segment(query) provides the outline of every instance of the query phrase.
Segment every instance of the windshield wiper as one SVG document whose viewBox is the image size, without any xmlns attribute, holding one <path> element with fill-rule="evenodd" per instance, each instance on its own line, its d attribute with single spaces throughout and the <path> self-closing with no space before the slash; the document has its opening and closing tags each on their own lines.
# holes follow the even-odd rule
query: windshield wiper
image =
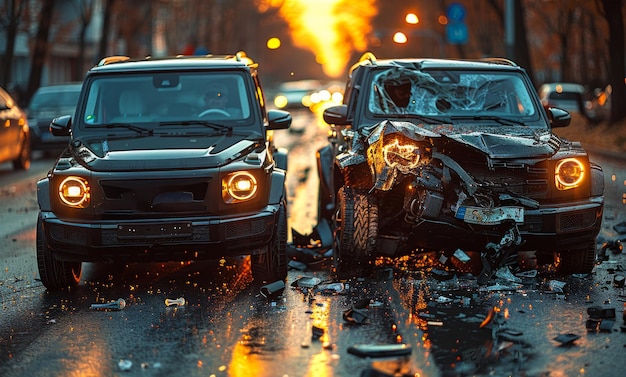
<svg viewBox="0 0 626 377">
<path fill-rule="evenodd" d="M 390 114 L 375 114 L 375 117 L 380 118 L 398 118 L 417 119 L 425 123 L 430 124 L 436 124 L 449 123 L 449 120 L 447 116 L 442 118 L 438 118 L 421 115 L 409 113 L 394 113 Z"/>
<path fill-rule="evenodd" d="M 472 116 L 451 116 L 451 119 L 456 120 L 462 120 L 466 119 L 471 120 L 490 120 L 495 121 L 503 125 L 511 126 L 515 126 L 519 125 L 526 126 L 526 124 L 522 121 L 515 119 L 508 118 L 504 118 L 499 116 L 485 115 L 474 115 Z"/>
<path fill-rule="evenodd" d="M 109 124 L 104 124 L 101 126 L 108 129 L 117 128 L 125 128 L 136 132 L 140 134 L 152 135 L 154 134 L 154 130 L 147 128 L 142 127 L 127 123 L 107 123 Z"/>
<path fill-rule="evenodd" d="M 186 120 L 182 121 L 174 121 L 160 122 L 159 125 L 161 126 L 165 126 L 180 125 L 184 126 L 193 125 L 199 125 L 213 129 L 221 132 L 226 134 L 226 133 L 230 134 L 232 131 L 232 127 L 220 124 L 210 122 L 202 120 Z"/>
</svg>

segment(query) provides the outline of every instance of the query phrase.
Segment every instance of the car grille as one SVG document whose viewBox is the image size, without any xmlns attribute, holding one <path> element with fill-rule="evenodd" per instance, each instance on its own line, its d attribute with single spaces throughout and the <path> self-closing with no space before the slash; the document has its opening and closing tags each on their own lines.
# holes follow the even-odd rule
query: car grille
<svg viewBox="0 0 626 377">
<path fill-rule="evenodd" d="M 536 165 L 532 166 L 521 163 L 500 162 L 493 164 L 491 169 L 480 169 L 477 173 L 475 168 L 471 173 L 476 179 L 485 184 L 491 189 L 498 191 L 509 193 L 513 193 L 535 199 L 541 199 L 546 197 L 548 193 L 547 169 Z"/>
<path fill-rule="evenodd" d="M 102 205 L 98 209 L 104 217 L 123 217 L 127 215 L 153 215 L 163 213 L 205 213 L 209 210 L 206 202 L 208 189 L 211 179 L 206 177 L 175 179 L 120 180 L 101 180 L 100 184 L 104 198 Z"/>
</svg>

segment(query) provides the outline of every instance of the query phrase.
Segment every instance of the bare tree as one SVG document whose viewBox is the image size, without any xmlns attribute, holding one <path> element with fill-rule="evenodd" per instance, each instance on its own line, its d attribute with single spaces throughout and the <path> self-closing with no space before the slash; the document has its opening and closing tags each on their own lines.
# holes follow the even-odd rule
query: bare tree
<svg viewBox="0 0 626 377">
<path fill-rule="evenodd" d="M 80 18 L 79 41 L 79 46 L 77 63 L 75 69 L 73 80 L 82 80 L 84 69 L 85 45 L 86 32 L 92 18 L 95 0 L 78 0 L 78 4 L 75 4 L 78 9 L 78 13 Z"/>
<path fill-rule="evenodd" d="M 28 84 L 26 92 L 26 100 L 28 100 L 41 85 L 41 80 L 42 72 L 49 48 L 48 40 L 52 17 L 54 8 L 55 0 L 41 0 L 42 8 L 41 6 L 39 23 L 34 42 L 34 48 L 32 52 L 32 61 Z"/>
<path fill-rule="evenodd" d="M 107 48 L 109 39 L 110 31 L 110 25 L 113 11 L 113 7 L 115 0 L 106 0 L 104 5 L 102 26 L 101 33 L 101 38 L 99 43 L 98 54 L 98 61 L 108 55 Z"/>
<path fill-rule="evenodd" d="M 6 31 L 6 48 L 3 61 L 1 83 L 3 87 L 7 87 L 10 81 L 12 64 L 15 47 L 15 42 L 18 30 L 27 2 L 26 0 L 4 0 L 3 4 L 0 8 L 0 24 Z"/>
<path fill-rule="evenodd" d="M 602 0 L 601 3 L 603 11 L 609 27 L 609 50 L 611 53 L 611 58 L 609 61 L 609 81 L 612 87 L 610 117 L 609 123 L 612 124 L 626 118 L 626 109 L 623 105 L 626 101 L 626 72 L 624 55 L 625 51 L 623 12 L 622 8 L 623 4 L 623 0 Z"/>
</svg>

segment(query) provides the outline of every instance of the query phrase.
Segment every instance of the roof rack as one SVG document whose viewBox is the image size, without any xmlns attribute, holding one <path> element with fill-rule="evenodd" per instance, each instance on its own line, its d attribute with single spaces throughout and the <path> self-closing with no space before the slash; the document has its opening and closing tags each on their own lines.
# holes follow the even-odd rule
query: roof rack
<svg viewBox="0 0 626 377">
<path fill-rule="evenodd" d="M 487 58 L 482 58 L 480 59 L 481 61 L 504 65 L 514 66 L 518 66 L 515 62 L 509 59 L 500 57 L 491 57 Z"/>
<path fill-rule="evenodd" d="M 110 56 L 104 58 L 100 60 L 97 66 L 103 66 L 108 64 L 130 60 L 130 57 L 126 56 Z"/>
<path fill-rule="evenodd" d="M 361 57 L 359 60 L 359 63 L 362 63 L 368 61 L 371 63 L 369 64 L 375 65 L 377 64 L 377 60 L 375 56 L 372 52 L 365 52 Z"/>
<path fill-rule="evenodd" d="M 352 72 L 359 66 L 367 64 L 371 65 L 375 65 L 378 63 L 374 54 L 370 52 L 365 52 L 360 58 L 358 62 L 352 65 L 349 71 Z"/>
</svg>

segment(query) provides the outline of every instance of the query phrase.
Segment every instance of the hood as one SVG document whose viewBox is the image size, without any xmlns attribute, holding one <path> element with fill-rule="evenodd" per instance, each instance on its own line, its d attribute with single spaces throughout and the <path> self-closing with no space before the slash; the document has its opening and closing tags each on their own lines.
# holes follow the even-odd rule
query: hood
<svg viewBox="0 0 626 377">
<path fill-rule="evenodd" d="M 93 171 L 133 171 L 206 168 L 216 168 L 227 164 L 264 146 L 262 135 L 255 134 L 246 136 L 240 135 L 221 135 L 217 136 L 188 134 L 172 135 L 155 134 L 148 136 L 147 135 L 103 138 L 84 138 L 73 140 L 70 144 L 70 153 L 75 161 Z"/>
<path fill-rule="evenodd" d="M 491 158 L 499 159 L 504 158 L 546 157 L 555 154 L 560 144 L 557 138 L 551 134 L 547 134 L 542 137 L 537 137 L 529 135 L 505 135 L 482 132 L 475 132 L 468 134 L 462 134 L 448 135 L 449 138 L 474 148 L 486 154 Z"/>
<path fill-rule="evenodd" d="M 416 125 L 410 122 L 386 120 L 369 129 L 371 132 L 368 138 L 368 144 L 372 144 L 382 135 L 398 132 L 409 138 L 419 141 L 425 138 L 432 139 L 443 137 L 476 149 L 492 158 L 498 159 L 503 158 L 514 158 L 545 157 L 554 155 L 559 148 L 561 143 L 559 138 L 548 130 L 535 129 L 521 126 L 469 126 L 444 124 L 434 125 Z"/>
</svg>

